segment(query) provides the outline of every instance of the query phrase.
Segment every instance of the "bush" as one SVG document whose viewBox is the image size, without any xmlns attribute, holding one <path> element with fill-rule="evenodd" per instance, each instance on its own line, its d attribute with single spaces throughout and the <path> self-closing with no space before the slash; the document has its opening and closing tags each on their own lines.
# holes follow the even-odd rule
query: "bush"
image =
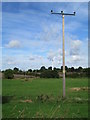
<svg viewBox="0 0 90 120">
<path fill-rule="evenodd" d="M 85 77 L 86 75 L 82 73 L 77 73 L 75 72 L 71 74 L 67 74 L 66 72 L 66 77 L 75 78 Z"/>
<path fill-rule="evenodd" d="M 59 75 L 57 71 L 48 70 L 43 72 L 42 72 L 40 76 L 42 78 L 59 78 Z"/>
<path fill-rule="evenodd" d="M 7 79 L 13 79 L 14 78 L 13 71 L 14 70 L 8 69 L 4 71 L 4 77 Z"/>
</svg>

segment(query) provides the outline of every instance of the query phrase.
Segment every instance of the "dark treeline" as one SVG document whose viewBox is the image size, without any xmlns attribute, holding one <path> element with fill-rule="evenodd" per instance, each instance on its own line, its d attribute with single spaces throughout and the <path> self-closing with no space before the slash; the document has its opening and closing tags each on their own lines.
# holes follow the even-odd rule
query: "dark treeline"
<svg viewBox="0 0 90 120">
<path fill-rule="evenodd" d="M 57 78 L 62 77 L 62 72 L 63 68 L 61 65 L 61 68 L 54 68 L 52 71 L 52 67 L 45 68 L 47 67 L 43 66 L 39 69 L 34 70 L 30 69 L 29 69 L 25 71 L 22 70 L 16 67 L 13 69 L 8 69 L 1 72 L 4 73 L 4 77 L 9 79 L 14 77 L 14 74 L 24 75 L 28 75 L 36 77 L 47 78 Z M 76 68 L 73 67 L 69 68 L 66 66 L 65 65 L 66 74 L 65 72 L 67 78 L 68 77 L 73 77 L 71 78 L 75 77 L 73 78 L 78 77 L 89 77 L 89 74 L 90 68 L 84 68 L 80 67 Z"/>
</svg>

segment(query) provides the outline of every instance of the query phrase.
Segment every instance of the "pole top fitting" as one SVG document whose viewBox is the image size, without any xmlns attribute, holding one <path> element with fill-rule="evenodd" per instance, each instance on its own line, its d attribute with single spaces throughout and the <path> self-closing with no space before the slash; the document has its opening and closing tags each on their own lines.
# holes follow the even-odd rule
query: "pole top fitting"
<svg viewBox="0 0 90 120">
<path fill-rule="evenodd" d="M 74 16 L 76 13 L 77 12 L 74 12 Z"/>
<path fill-rule="evenodd" d="M 51 10 L 51 13 L 53 13 L 53 10 Z"/>
<path fill-rule="evenodd" d="M 63 13 L 63 11 L 60 12 Z"/>
</svg>

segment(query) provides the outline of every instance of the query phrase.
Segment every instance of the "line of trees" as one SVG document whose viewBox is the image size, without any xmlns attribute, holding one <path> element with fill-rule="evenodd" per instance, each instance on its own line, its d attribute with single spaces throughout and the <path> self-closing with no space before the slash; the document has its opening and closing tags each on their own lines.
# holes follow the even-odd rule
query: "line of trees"
<svg viewBox="0 0 90 120">
<path fill-rule="evenodd" d="M 14 74 L 27 75 L 36 76 L 34 77 L 49 78 L 58 78 L 62 76 L 62 72 L 63 68 L 61 65 L 61 68 L 54 68 L 52 71 L 52 67 L 45 68 L 47 67 L 43 66 L 39 69 L 34 70 L 30 69 L 26 70 L 28 71 L 23 71 L 16 67 L 13 69 L 8 69 L 1 72 L 4 73 L 4 77 L 8 79 L 13 79 L 14 78 Z M 80 67 L 76 68 L 73 67 L 69 68 L 66 66 L 65 67 L 66 73 L 66 77 L 89 77 L 89 74 L 90 68 L 84 68 Z"/>
</svg>

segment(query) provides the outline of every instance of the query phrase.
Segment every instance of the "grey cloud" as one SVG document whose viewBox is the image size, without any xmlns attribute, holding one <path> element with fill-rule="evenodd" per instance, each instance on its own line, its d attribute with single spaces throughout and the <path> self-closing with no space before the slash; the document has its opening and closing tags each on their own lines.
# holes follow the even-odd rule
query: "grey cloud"
<svg viewBox="0 0 90 120">
<path fill-rule="evenodd" d="M 39 59 L 43 59 L 43 57 L 39 55 L 34 55 L 30 56 L 29 60 L 32 61 Z"/>
<path fill-rule="evenodd" d="M 31 60 L 31 61 L 36 59 L 34 57 L 30 57 L 29 60 Z"/>
<path fill-rule="evenodd" d="M 61 61 L 62 56 L 62 52 L 61 49 L 56 50 L 58 51 L 52 51 L 52 50 L 48 52 L 47 57 L 50 61 Z"/>
<path fill-rule="evenodd" d="M 79 40 L 71 40 L 71 41 L 70 45 L 71 43 L 70 55 L 79 55 L 82 42 Z"/>
<path fill-rule="evenodd" d="M 71 49 L 70 51 L 70 55 L 79 55 L 79 48 L 75 49 Z"/>
<path fill-rule="evenodd" d="M 53 24 L 48 25 L 50 26 L 46 25 L 47 26 L 44 25 L 42 29 L 43 29 L 43 30 L 39 37 L 40 37 L 40 40 L 49 41 L 55 41 L 60 40 L 59 36 L 60 38 L 60 26 L 59 28 L 60 24 L 59 26 L 56 22 L 56 25 L 55 23 Z"/>
</svg>

